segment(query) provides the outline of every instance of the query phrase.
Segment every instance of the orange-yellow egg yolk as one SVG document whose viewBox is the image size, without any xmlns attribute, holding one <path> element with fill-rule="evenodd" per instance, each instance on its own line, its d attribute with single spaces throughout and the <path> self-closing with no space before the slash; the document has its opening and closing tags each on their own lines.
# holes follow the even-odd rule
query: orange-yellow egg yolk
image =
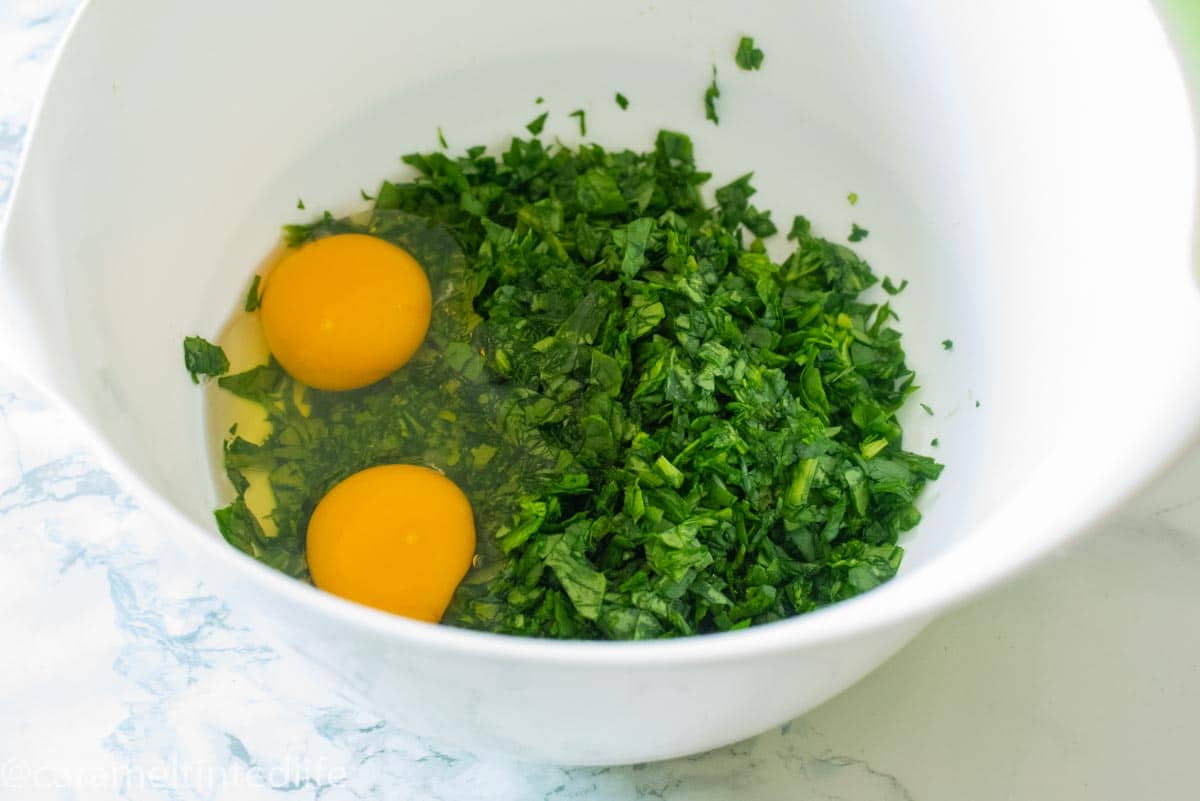
<svg viewBox="0 0 1200 801">
<path fill-rule="evenodd" d="M 333 487 L 318 504 L 310 520 L 307 535 L 307 558 L 311 576 L 317 587 L 352 601 L 407 617 L 433 622 L 441 620 L 456 588 L 471 566 L 476 544 L 475 528 L 470 503 L 456 484 L 437 471 L 423 466 L 398 464 L 374 467 L 355 473 Z"/>
<path fill-rule="evenodd" d="M 350 390 L 376 382 L 406 363 L 421 346 L 429 325 L 432 306 L 431 289 L 425 272 L 407 251 L 382 239 L 362 234 L 340 234 L 312 241 L 288 253 L 268 274 L 261 302 L 261 321 L 270 350 L 282 367 L 299 382 L 321 390 Z"/>
</svg>

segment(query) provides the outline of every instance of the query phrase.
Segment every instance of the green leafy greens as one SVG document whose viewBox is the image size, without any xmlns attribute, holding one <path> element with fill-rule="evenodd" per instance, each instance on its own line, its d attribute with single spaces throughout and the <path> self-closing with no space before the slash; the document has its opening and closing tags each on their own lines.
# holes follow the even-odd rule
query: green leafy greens
<svg viewBox="0 0 1200 801">
<path fill-rule="evenodd" d="M 735 53 L 735 61 L 738 67 L 744 70 L 756 70 L 760 69 L 764 59 L 764 52 L 755 46 L 753 37 L 742 36 Z"/>
<path fill-rule="evenodd" d="M 534 135 L 538 135 L 543 131 L 546 120 L 548 116 L 548 112 L 542 114 L 526 125 L 527 130 Z"/>
<path fill-rule="evenodd" d="M 346 393 L 298 388 L 274 361 L 219 380 L 220 387 L 262 405 L 272 427 L 263 443 L 248 442 L 233 431 L 224 446 L 224 466 L 238 497 L 215 515 L 228 542 L 292 575 L 304 578 L 304 530 L 314 505 L 339 479 L 378 463 L 411 462 L 441 468 L 472 500 L 479 533 L 479 564 L 459 588 L 444 623 L 489 631 L 538 637 L 644 639 L 735 629 L 785 618 L 867 591 L 894 576 L 903 554 L 896 537 L 921 519 L 913 501 L 942 468 L 933 459 L 904 449 L 896 412 L 915 388 L 890 308 L 860 297 L 877 282 L 869 266 L 848 248 L 815 236 L 802 216 L 791 223 L 794 252 L 778 262 L 761 241 L 777 232 L 769 214 L 753 208 L 749 174 L 716 190 L 716 206 L 705 205 L 700 189 L 710 176 L 696 167 L 690 138 L 664 129 L 649 152 L 608 151 L 594 144 L 573 149 L 516 138 L 497 156 L 478 146 L 455 158 L 436 152 L 403 157 L 418 175 L 407 183 L 382 183 L 370 215 L 286 228 L 290 246 L 344 231 L 366 232 L 406 247 L 427 270 L 436 302 L 426 343 L 410 363 L 376 385 Z M 244 502 L 248 470 L 266 472 L 275 498 L 270 535 Z M 188 370 L 204 373 L 212 364 L 193 360 L 189 344 Z"/>
<path fill-rule="evenodd" d="M 261 282 L 261 276 L 256 274 L 253 279 L 246 296 L 243 307 L 244 311 L 249 312 L 255 311 L 261 304 L 260 286 Z"/>
<path fill-rule="evenodd" d="M 183 346 L 185 366 L 192 379 L 193 383 L 199 383 L 199 375 L 210 376 L 220 376 L 226 373 L 230 366 L 229 362 L 223 350 L 219 347 L 198 336 L 189 336 L 184 339 Z"/>
<path fill-rule="evenodd" d="M 587 131 L 586 120 L 586 112 L 582 109 L 577 109 L 569 114 L 568 116 L 577 118 L 580 130 L 580 136 L 586 136 Z"/>
<path fill-rule="evenodd" d="M 716 109 L 716 101 L 720 96 L 720 90 L 717 83 L 717 69 L 714 64 L 712 67 L 712 79 L 704 94 L 704 100 L 706 119 L 711 121 L 715 124 L 719 124 L 719 118 Z"/>
</svg>

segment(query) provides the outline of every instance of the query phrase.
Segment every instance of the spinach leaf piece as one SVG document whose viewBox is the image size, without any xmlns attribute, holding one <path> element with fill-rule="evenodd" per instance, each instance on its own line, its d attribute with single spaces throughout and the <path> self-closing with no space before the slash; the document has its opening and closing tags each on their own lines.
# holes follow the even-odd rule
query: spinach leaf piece
<svg viewBox="0 0 1200 801">
<path fill-rule="evenodd" d="M 719 124 L 719 118 L 716 109 L 716 101 L 720 96 L 720 90 L 717 83 L 717 69 L 714 64 L 712 67 L 712 79 L 704 94 L 705 114 L 707 119 L 711 121 L 715 124 Z"/>
<path fill-rule="evenodd" d="M 258 309 L 261 304 L 261 296 L 260 292 L 261 276 L 256 274 L 252 280 L 250 287 L 248 289 L 243 308 L 247 312 L 252 312 Z"/>
<path fill-rule="evenodd" d="M 184 339 L 183 346 L 185 367 L 191 376 L 193 383 L 199 383 L 199 376 L 221 376 L 229 370 L 229 362 L 222 348 L 209 342 L 200 336 L 189 336 Z"/>
<path fill-rule="evenodd" d="M 586 136 L 587 132 L 586 119 L 586 112 L 582 109 L 577 109 L 569 114 L 568 116 L 577 118 L 580 130 L 580 136 Z"/>
<path fill-rule="evenodd" d="M 740 40 L 735 55 L 735 61 L 738 67 L 744 70 L 756 70 L 760 69 L 764 59 L 764 54 L 762 50 L 755 47 L 753 37 L 743 36 Z"/>
<path fill-rule="evenodd" d="M 540 115 L 536 118 L 526 125 L 527 130 L 532 134 L 536 136 L 542 133 L 548 115 L 548 111 Z"/>
</svg>

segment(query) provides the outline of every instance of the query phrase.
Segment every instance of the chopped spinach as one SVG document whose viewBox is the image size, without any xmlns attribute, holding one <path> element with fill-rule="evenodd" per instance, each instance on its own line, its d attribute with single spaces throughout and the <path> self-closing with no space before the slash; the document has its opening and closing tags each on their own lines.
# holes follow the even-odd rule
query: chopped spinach
<svg viewBox="0 0 1200 801">
<path fill-rule="evenodd" d="M 228 542 L 292 575 L 305 578 L 304 531 L 313 507 L 330 487 L 353 472 L 382 463 L 419 463 L 442 469 L 472 499 L 479 535 L 478 565 L 461 585 L 443 623 L 488 631 L 541 637 L 643 639 L 737 629 L 796 615 L 871 589 L 894 576 L 903 554 L 896 537 L 920 521 L 914 499 L 943 468 L 931 458 L 905 450 L 896 413 L 915 387 L 890 307 L 861 297 L 878 279 L 851 249 L 815 236 L 805 218 L 795 217 L 788 236 L 796 248 L 777 262 L 757 239 L 776 233 L 769 214 L 754 209 L 749 174 L 716 190 L 717 205 L 706 206 L 699 189 L 710 177 L 696 166 L 690 138 L 664 129 L 649 152 L 554 146 L 515 137 L 499 155 L 478 146 L 455 158 L 438 152 L 405 156 L 416 177 L 380 185 L 369 219 L 324 217 L 284 231 L 289 246 L 349 230 L 378 236 L 408 249 L 427 271 L 436 301 L 426 344 L 408 364 L 376 385 L 340 394 L 301 388 L 274 361 L 219 380 L 220 386 L 265 408 L 271 431 L 260 444 L 231 433 L 224 450 L 225 469 L 239 495 L 215 515 Z M 248 470 L 267 473 L 276 503 L 269 535 L 244 502 Z M 192 360 L 203 348 L 185 343 L 188 370 L 204 372 L 215 364 Z"/>
<path fill-rule="evenodd" d="M 867 238 L 870 232 L 866 229 L 861 227 L 857 224 L 852 224 L 852 231 L 848 238 L 849 242 L 856 243 Z"/>
<path fill-rule="evenodd" d="M 941 344 L 944 350 L 949 351 L 953 350 L 954 346 L 954 342 L 950 339 L 944 339 Z"/>
<path fill-rule="evenodd" d="M 582 109 L 577 109 L 569 114 L 568 116 L 577 118 L 579 123 L 581 137 L 586 135 L 587 131 L 586 122 L 586 112 Z"/>
<path fill-rule="evenodd" d="M 526 125 L 527 130 L 532 134 L 536 136 L 542 133 L 546 120 L 548 116 L 548 112 L 542 114 Z"/>
<path fill-rule="evenodd" d="M 717 83 L 717 69 L 714 64 L 712 67 L 712 79 L 704 94 L 705 115 L 707 119 L 711 121 L 715 124 L 719 124 L 719 118 L 716 109 L 716 101 L 720 96 L 720 90 Z"/>
<path fill-rule="evenodd" d="M 762 50 L 755 47 L 753 37 L 743 36 L 740 40 L 735 55 L 735 61 L 738 67 L 744 70 L 756 70 L 760 69 L 764 58 L 764 54 Z"/>
<path fill-rule="evenodd" d="M 230 367 L 229 362 L 222 348 L 209 342 L 200 336 L 189 336 L 184 339 L 183 344 L 185 368 L 189 373 L 194 383 L 199 383 L 199 375 L 220 376 L 226 373 Z"/>
<path fill-rule="evenodd" d="M 625 95 L 619 92 L 615 93 L 615 101 L 622 110 L 626 110 L 629 106 L 629 102 Z"/>
<path fill-rule="evenodd" d="M 261 280 L 261 276 L 256 274 L 253 279 L 247 293 L 243 307 L 245 312 L 252 312 L 259 308 L 261 304 L 260 288 Z"/>
</svg>

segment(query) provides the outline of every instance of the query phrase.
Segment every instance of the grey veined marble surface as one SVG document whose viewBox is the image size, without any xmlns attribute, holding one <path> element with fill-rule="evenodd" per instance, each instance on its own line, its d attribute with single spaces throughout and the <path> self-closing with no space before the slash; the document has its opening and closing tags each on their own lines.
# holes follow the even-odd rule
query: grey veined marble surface
<svg viewBox="0 0 1200 801">
<path fill-rule="evenodd" d="M 456 752 L 388 723 L 346 689 L 332 685 L 192 576 L 186 559 L 90 455 L 80 431 L 10 369 L 0 366 L 0 799 L 379 799 L 400 800 L 583 799 L 932 801 L 1200 798 L 1194 767 L 1200 724 L 1200 458 L 1182 464 L 1098 531 L 1010 586 L 935 623 L 911 645 L 856 688 L 782 729 L 707 755 L 660 764 L 603 769 L 562 769 Z M 30 113 L 75 3 L 58 0 L 0 0 L 0 207 L 6 204 Z"/>
</svg>

